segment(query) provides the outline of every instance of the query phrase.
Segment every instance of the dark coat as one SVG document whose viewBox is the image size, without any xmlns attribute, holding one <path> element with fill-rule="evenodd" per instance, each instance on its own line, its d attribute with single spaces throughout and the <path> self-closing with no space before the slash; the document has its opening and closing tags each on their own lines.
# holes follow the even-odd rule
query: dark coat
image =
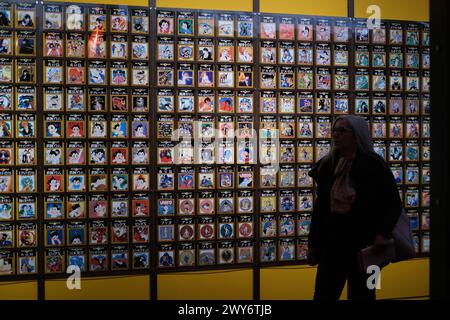
<svg viewBox="0 0 450 320">
<path fill-rule="evenodd" d="M 375 154 L 371 155 L 358 153 L 353 161 L 350 173 L 350 178 L 354 185 L 356 192 L 355 202 L 350 213 L 346 215 L 330 214 L 330 193 L 335 179 L 334 170 L 338 160 L 337 158 L 333 164 L 330 157 L 323 157 L 308 174 L 317 182 L 317 196 L 312 217 L 309 239 L 309 246 L 318 250 L 331 251 L 345 249 L 354 252 L 372 244 L 377 233 L 391 238 L 391 233 L 396 224 L 402 209 L 402 205 L 395 180 L 391 171 L 385 161 Z"/>
</svg>

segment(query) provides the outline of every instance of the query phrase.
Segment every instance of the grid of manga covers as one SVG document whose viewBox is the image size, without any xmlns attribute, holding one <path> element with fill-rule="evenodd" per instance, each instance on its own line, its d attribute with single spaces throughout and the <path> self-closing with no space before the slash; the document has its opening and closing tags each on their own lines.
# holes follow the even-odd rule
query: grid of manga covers
<svg viewBox="0 0 450 320">
<path fill-rule="evenodd" d="M 164 87 L 157 92 L 158 132 L 158 190 L 177 190 L 158 194 L 158 216 L 171 216 L 158 218 L 158 242 L 168 241 L 159 248 L 159 264 L 167 267 L 239 263 L 301 261 L 305 257 L 314 194 L 313 183 L 308 173 L 314 163 L 329 151 L 332 117 L 350 113 L 364 116 L 368 121 L 377 152 L 389 162 L 411 220 L 412 230 L 426 231 L 429 227 L 429 98 L 429 31 L 427 25 L 408 23 L 383 23 L 376 29 L 369 31 L 365 21 L 334 18 L 299 17 L 262 14 L 257 23 L 251 14 L 235 14 L 161 10 L 157 12 L 158 44 L 157 87 Z M 163 139 L 171 137 L 173 132 L 194 137 L 194 148 L 189 140 L 180 149 Z M 424 253 L 429 251 L 429 233 L 415 233 L 416 251 Z M 198 166 L 161 166 L 175 164 L 202 164 Z M 259 143 L 254 142 L 252 135 L 258 133 Z M 253 243 L 255 226 L 259 235 Z M 256 256 L 253 251 L 255 244 L 259 250 Z"/>
<path fill-rule="evenodd" d="M 11 274 L 56 273 L 65 272 L 68 265 L 79 266 L 82 272 L 149 269 L 150 186 L 149 47 L 149 12 L 147 8 L 140 8 L 47 4 L 43 5 L 1 3 L 1 114 L 2 128 L 1 151 L 3 156 L 2 167 L 2 224 L 2 249 L 10 249 L 2 252 L 2 273 Z M 42 251 L 44 260 L 39 271 L 39 256 Z M 38 216 L 42 215 L 42 223 L 38 231 Z M 37 123 L 36 113 L 42 114 L 42 119 Z M 36 166 L 41 168 L 38 176 Z"/>
<path fill-rule="evenodd" d="M 0 275 L 62 274 L 70 264 L 78 267 L 85 273 L 148 271 L 153 265 L 158 271 L 213 267 L 294 264 L 304 263 L 315 189 L 308 172 L 316 162 L 330 150 L 331 126 L 334 117 L 344 114 L 358 114 L 367 120 L 377 153 L 389 163 L 411 222 L 417 253 L 427 254 L 429 250 L 430 144 L 430 47 L 429 25 L 423 23 L 383 21 L 375 29 L 369 29 L 365 20 L 342 18 L 187 10 L 98 5 L 15 3 L 1 2 L 0 11 Z"/>
</svg>

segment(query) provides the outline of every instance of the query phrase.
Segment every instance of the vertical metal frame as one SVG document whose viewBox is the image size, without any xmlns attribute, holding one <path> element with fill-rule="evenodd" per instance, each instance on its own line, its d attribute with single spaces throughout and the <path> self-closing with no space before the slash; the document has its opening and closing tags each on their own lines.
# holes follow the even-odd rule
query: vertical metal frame
<svg viewBox="0 0 450 320">
<path fill-rule="evenodd" d="M 448 107 L 450 89 L 449 74 L 450 70 L 449 59 L 449 40 L 448 35 L 450 28 L 448 17 L 450 9 L 447 1 L 430 1 L 430 17 L 432 37 L 431 50 L 431 72 L 432 76 L 431 97 L 431 126 L 433 131 L 431 142 L 432 155 L 431 162 L 431 183 L 432 187 L 431 200 L 431 234 L 430 275 L 430 295 L 432 299 L 448 299 L 450 295 L 450 274 L 449 270 L 450 260 L 450 220 L 448 216 L 450 194 L 449 149 L 450 132 L 448 125 L 450 121 L 450 115 Z"/>
</svg>

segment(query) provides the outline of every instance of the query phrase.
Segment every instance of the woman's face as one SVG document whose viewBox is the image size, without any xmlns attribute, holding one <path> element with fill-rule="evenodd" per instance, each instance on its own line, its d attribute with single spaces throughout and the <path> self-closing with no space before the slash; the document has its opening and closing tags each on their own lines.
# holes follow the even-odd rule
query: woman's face
<svg viewBox="0 0 450 320">
<path fill-rule="evenodd" d="M 357 142 L 354 135 L 352 130 L 347 120 L 343 119 L 339 119 L 335 124 L 333 128 L 333 132 L 332 137 L 334 144 L 334 146 L 337 151 L 341 150 L 345 150 L 351 148 L 356 145 Z"/>
</svg>

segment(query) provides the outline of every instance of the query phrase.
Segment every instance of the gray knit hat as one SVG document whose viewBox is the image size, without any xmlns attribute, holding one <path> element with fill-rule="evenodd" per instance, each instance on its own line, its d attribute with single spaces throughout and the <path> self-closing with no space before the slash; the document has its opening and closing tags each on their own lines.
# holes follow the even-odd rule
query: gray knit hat
<svg viewBox="0 0 450 320">
<path fill-rule="evenodd" d="M 373 154 L 375 153 L 372 139 L 370 135 L 369 126 L 365 119 L 359 116 L 351 115 L 344 115 L 336 118 L 333 124 L 333 129 L 336 124 L 338 120 L 346 120 L 353 131 L 354 134 L 357 141 L 357 146 L 360 151 L 366 154 Z"/>
</svg>

